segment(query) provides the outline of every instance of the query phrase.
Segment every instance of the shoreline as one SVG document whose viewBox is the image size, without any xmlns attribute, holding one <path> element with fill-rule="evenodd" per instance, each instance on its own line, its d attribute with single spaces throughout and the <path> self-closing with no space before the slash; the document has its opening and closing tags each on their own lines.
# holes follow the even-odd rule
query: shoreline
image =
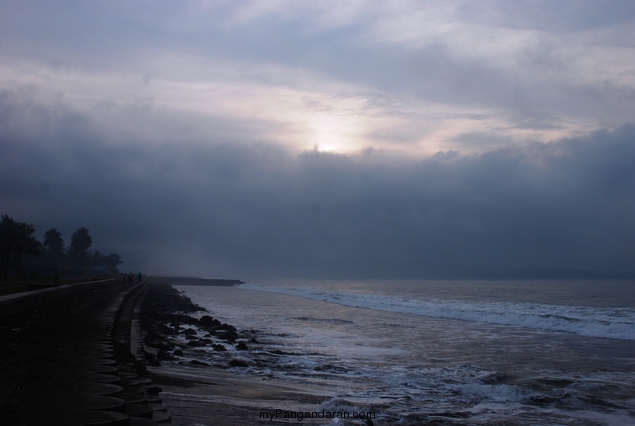
<svg viewBox="0 0 635 426">
<path fill-rule="evenodd" d="M 144 339 L 148 377 L 162 388 L 161 396 L 173 416 L 172 425 L 252 425 L 262 420 L 270 424 L 288 424 L 289 419 L 260 419 L 261 412 L 271 412 L 277 410 L 311 412 L 333 396 L 315 387 L 309 387 L 305 384 L 294 384 L 270 377 L 237 374 L 228 370 L 232 368 L 240 369 L 249 367 L 248 361 L 227 348 L 233 345 L 238 351 L 267 350 L 266 343 L 261 343 L 255 330 L 239 330 L 214 318 L 203 308 L 193 303 L 170 285 L 157 283 L 150 280 L 148 293 L 141 311 L 141 323 Z M 211 350 L 223 356 L 224 361 L 211 364 L 204 354 Z M 324 419 L 307 419 L 302 420 L 304 424 L 324 424 Z M 343 422 L 342 425 L 359 423 Z"/>
<path fill-rule="evenodd" d="M 197 277 L 183 277 L 161 276 L 148 276 L 147 280 L 151 282 L 159 284 L 192 286 L 230 286 L 243 284 L 247 283 L 245 281 L 236 279 L 201 278 Z"/>
<path fill-rule="evenodd" d="M 172 425 L 182 425 L 213 426 L 252 425 L 264 420 L 260 419 L 260 413 L 281 410 L 292 412 L 306 412 L 315 411 L 317 407 L 331 396 L 326 394 L 320 395 L 306 392 L 306 387 L 294 386 L 276 379 L 266 379 L 256 376 L 240 376 L 231 372 L 212 367 L 192 366 L 148 367 L 148 377 L 162 389 L 161 396 L 172 417 Z M 279 419 L 267 420 L 266 423 L 275 425 L 288 424 L 287 420 Z M 324 424 L 323 420 L 311 421 L 307 418 L 304 424 Z"/>
</svg>

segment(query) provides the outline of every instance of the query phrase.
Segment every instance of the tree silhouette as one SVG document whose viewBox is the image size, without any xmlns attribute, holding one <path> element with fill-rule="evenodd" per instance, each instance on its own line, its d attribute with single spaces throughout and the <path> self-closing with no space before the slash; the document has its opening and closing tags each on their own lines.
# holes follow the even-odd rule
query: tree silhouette
<svg viewBox="0 0 635 426">
<path fill-rule="evenodd" d="M 95 251 L 92 256 L 91 263 L 95 266 L 104 266 L 108 268 L 111 273 L 118 273 L 117 266 L 123 263 L 120 255 L 112 252 L 108 256 L 102 255 L 99 251 Z"/>
<path fill-rule="evenodd" d="M 92 244 L 92 239 L 87 228 L 81 227 L 71 236 L 70 255 L 72 260 L 81 266 L 83 266 L 87 263 L 89 256 L 88 250 Z"/>
<path fill-rule="evenodd" d="M 120 255 L 115 253 L 111 253 L 106 257 L 107 261 L 107 265 L 116 269 L 118 265 L 122 264 L 123 262 Z"/>
<path fill-rule="evenodd" d="M 35 238 L 35 230 L 33 226 L 24 222 L 17 222 L 17 232 L 14 252 L 14 256 L 16 271 L 17 273 L 19 271 L 21 260 L 26 255 L 41 256 L 43 249 L 42 244 Z"/>
<path fill-rule="evenodd" d="M 17 223 L 7 215 L 3 215 L 0 224 L 0 254 L 2 257 L 3 277 L 6 277 L 8 273 L 8 269 L 10 261 L 14 248 L 14 244 L 17 233 Z"/>
<path fill-rule="evenodd" d="M 43 245 L 45 249 L 45 253 L 48 260 L 51 264 L 55 265 L 59 265 L 63 259 L 64 251 L 64 242 L 61 234 L 56 228 L 52 228 L 44 234 L 44 238 Z"/>
<path fill-rule="evenodd" d="M 27 255 L 41 256 L 43 249 L 42 244 L 35 238 L 35 230 L 33 226 L 24 222 L 17 222 L 7 215 L 3 215 L 0 224 L 0 251 L 3 262 L 3 276 L 7 277 L 10 262 L 13 259 L 15 266 L 16 273 L 19 271 L 22 259 Z"/>
<path fill-rule="evenodd" d="M 26 266 L 34 270 L 34 274 L 51 273 L 51 271 L 43 271 L 42 268 L 48 269 L 52 267 L 57 268 L 55 272 L 56 277 L 62 267 L 62 274 L 68 274 L 68 271 L 64 272 L 64 268 L 69 268 L 69 262 L 75 264 L 74 274 L 77 268 L 81 268 L 83 273 L 88 272 L 88 267 L 93 266 L 107 267 L 107 274 L 118 274 L 117 267 L 123 263 L 119 254 L 111 253 L 107 256 L 96 251 L 92 253 L 88 250 L 92 245 L 92 239 L 87 229 L 82 227 L 72 234 L 70 246 L 66 250 L 62 234 L 55 228 L 49 229 L 44 235 L 43 245 L 36 239 L 34 226 L 23 222 L 17 222 L 7 215 L 2 215 L 0 222 L 0 277 L 7 277 L 11 268 L 15 267 L 15 274 L 21 273 L 21 267 L 26 270 Z M 26 257 L 31 256 L 39 257 L 45 253 L 44 259 L 37 261 L 31 261 Z"/>
<path fill-rule="evenodd" d="M 47 252 L 54 253 L 63 253 L 64 249 L 64 242 L 61 233 L 55 228 L 48 230 L 44 235 L 44 240 L 43 244 Z"/>
</svg>

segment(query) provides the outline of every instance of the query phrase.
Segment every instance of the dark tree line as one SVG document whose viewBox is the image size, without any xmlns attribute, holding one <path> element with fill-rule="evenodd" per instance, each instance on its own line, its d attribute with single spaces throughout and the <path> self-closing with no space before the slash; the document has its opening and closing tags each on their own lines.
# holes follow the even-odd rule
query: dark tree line
<svg viewBox="0 0 635 426">
<path fill-rule="evenodd" d="M 24 273 L 23 268 L 25 261 L 29 261 L 32 267 L 36 268 L 75 269 L 85 274 L 91 271 L 98 271 L 102 273 L 118 274 L 117 266 L 123 263 L 119 254 L 113 253 L 103 255 L 97 251 L 91 252 L 92 238 L 86 228 L 82 227 L 72 234 L 70 247 L 66 248 L 62 235 L 55 227 L 45 232 L 43 242 L 37 241 L 34 226 L 23 222 L 17 222 L 7 215 L 3 215 L 0 224 L 0 261 L 2 277 L 6 278 L 11 273 L 18 276 Z"/>
</svg>

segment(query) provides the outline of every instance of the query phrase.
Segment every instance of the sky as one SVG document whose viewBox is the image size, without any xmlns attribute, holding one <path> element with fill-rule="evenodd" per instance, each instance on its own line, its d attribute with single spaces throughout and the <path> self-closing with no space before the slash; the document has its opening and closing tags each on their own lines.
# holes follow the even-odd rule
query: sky
<svg viewBox="0 0 635 426">
<path fill-rule="evenodd" d="M 121 253 L 127 269 L 151 273 L 240 278 L 412 278 L 505 276 L 530 273 L 547 276 L 568 271 L 608 271 L 615 276 L 635 276 L 635 1 L 284 1 L 55 1 L 0 1 L 0 213 L 34 225 L 40 238 L 53 226 L 61 231 L 67 243 L 80 225 L 89 229 L 96 249 Z"/>
</svg>

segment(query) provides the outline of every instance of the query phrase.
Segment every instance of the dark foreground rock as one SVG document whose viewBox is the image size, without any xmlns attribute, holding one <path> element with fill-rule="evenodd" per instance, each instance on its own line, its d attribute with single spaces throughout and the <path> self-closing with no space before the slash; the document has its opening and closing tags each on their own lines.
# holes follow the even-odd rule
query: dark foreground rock
<svg viewBox="0 0 635 426">
<path fill-rule="evenodd" d="M 249 367 L 249 364 L 244 361 L 236 359 L 232 359 L 229 363 L 231 366 L 236 367 Z"/>
</svg>

